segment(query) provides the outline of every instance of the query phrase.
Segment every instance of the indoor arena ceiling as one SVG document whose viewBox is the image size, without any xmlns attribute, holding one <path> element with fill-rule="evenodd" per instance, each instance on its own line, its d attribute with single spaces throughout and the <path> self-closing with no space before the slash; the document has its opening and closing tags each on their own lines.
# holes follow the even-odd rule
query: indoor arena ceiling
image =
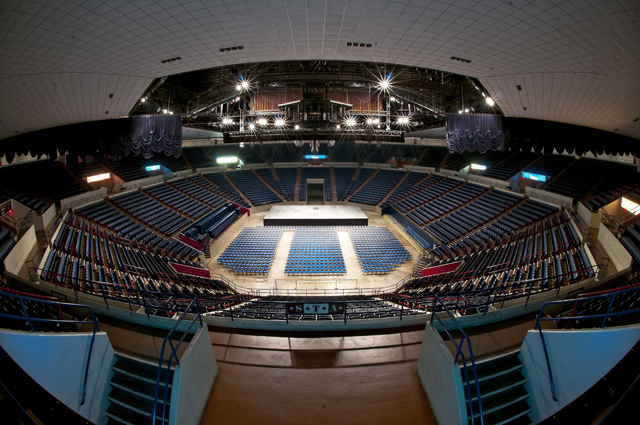
<svg viewBox="0 0 640 425">
<path fill-rule="evenodd" d="M 52 126 L 128 115 L 153 82 L 165 76 L 218 66 L 270 61 L 343 60 L 407 65 L 475 77 L 490 94 L 505 115 L 552 120 L 598 128 L 640 138 L 640 1 L 575 0 L 562 2 L 514 0 L 402 1 L 362 0 L 321 0 L 159 1 L 68 1 L 4 1 L 0 2 L 0 138 Z"/>
</svg>

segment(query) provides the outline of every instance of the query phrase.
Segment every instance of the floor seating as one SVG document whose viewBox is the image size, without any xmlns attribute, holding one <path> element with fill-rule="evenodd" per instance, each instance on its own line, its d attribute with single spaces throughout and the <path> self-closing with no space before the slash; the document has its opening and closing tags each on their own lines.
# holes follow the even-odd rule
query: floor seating
<svg viewBox="0 0 640 425">
<path fill-rule="evenodd" d="M 261 226 L 257 227 L 248 227 L 244 228 L 220 256 L 217 261 L 228 267 L 232 271 L 237 274 L 260 275 L 264 275 L 268 273 L 276 250 L 283 232 L 283 228 L 277 227 L 268 227 Z"/>
<path fill-rule="evenodd" d="M 411 258 L 410 254 L 387 228 L 367 226 L 350 226 L 348 231 L 364 274 L 386 274 L 392 272 L 399 265 Z"/>
<path fill-rule="evenodd" d="M 285 268 L 285 274 L 290 275 L 310 275 L 314 276 L 325 275 L 338 275 L 346 273 L 346 269 L 338 235 L 335 227 L 314 226 L 312 227 L 296 227 L 292 243 L 289 251 Z"/>
</svg>

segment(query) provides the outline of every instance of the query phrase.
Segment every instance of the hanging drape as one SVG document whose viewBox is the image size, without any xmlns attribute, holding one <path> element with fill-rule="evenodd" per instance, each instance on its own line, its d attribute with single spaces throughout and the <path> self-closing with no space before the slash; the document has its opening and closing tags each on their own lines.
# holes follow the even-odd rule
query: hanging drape
<svg viewBox="0 0 640 425">
<path fill-rule="evenodd" d="M 11 162 L 16 154 L 23 155 L 28 153 L 39 157 L 46 154 L 53 158 L 68 151 L 78 156 L 93 155 L 110 155 L 115 157 L 132 155 L 136 156 L 141 155 L 145 158 L 149 158 L 155 155 L 164 155 L 178 157 L 182 156 L 182 117 L 178 115 L 159 115 L 157 116 L 139 116 L 75 124 L 37 131 L 0 140 L 0 156 L 6 155 L 7 162 Z"/>
<path fill-rule="evenodd" d="M 484 153 L 490 150 L 494 151 L 504 149 L 505 141 L 505 137 L 502 126 L 502 116 L 483 114 L 446 114 L 446 138 L 449 151 L 453 153 L 476 152 Z"/>
</svg>

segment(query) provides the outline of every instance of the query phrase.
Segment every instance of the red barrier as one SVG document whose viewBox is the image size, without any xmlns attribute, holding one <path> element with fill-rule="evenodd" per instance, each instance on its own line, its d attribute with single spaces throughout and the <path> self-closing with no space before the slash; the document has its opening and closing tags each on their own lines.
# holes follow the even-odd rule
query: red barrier
<svg viewBox="0 0 640 425">
<path fill-rule="evenodd" d="M 196 241 L 181 233 L 179 235 L 179 240 L 187 245 L 200 251 L 203 251 L 203 245 L 200 243 Z"/>
<path fill-rule="evenodd" d="M 422 277 L 436 275 L 451 272 L 455 270 L 462 262 L 458 261 L 459 262 L 455 262 L 442 265 L 435 266 L 423 269 L 421 275 Z"/>
<path fill-rule="evenodd" d="M 183 274 L 209 278 L 212 276 L 209 270 L 175 263 L 169 263 L 178 273 Z"/>
</svg>

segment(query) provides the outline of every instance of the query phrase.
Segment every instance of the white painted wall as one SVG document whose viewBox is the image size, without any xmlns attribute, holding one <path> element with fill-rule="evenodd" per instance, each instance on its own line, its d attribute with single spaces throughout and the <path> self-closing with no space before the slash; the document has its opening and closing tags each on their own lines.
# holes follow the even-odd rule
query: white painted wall
<svg viewBox="0 0 640 425">
<path fill-rule="evenodd" d="M 596 383 L 616 365 L 640 339 L 640 325 L 605 329 L 585 330 L 551 330 L 543 331 L 558 401 L 553 401 L 547 365 L 539 333 L 536 329 L 529 331 L 522 346 L 520 355 L 525 367 L 525 373 L 528 379 L 526 386 L 530 396 L 529 403 L 532 409 L 530 417 L 533 423 L 538 423 L 554 414 L 569 404 Z"/>
<path fill-rule="evenodd" d="M 460 370 L 444 341 L 435 328 L 427 323 L 416 368 L 420 381 L 429 401 L 430 405 L 439 425 L 467 425 L 466 404 L 463 383 Z"/>
<path fill-rule="evenodd" d="M 12 211 L 11 216 L 16 222 L 20 220 L 28 215 L 34 211 L 29 208 L 15 199 L 11 199 L 11 207 Z"/>
<path fill-rule="evenodd" d="M 99 200 L 103 199 L 107 196 L 108 192 L 107 187 L 103 187 L 99 189 L 67 198 L 60 201 L 61 209 L 64 211 L 76 207 L 82 206 L 89 203 Z"/>
<path fill-rule="evenodd" d="M 37 243 L 37 241 L 34 224 L 25 233 L 13 248 L 4 260 L 4 269 L 8 272 L 18 275 L 29 255 Z"/>
<path fill-rule="evenodd" d="M 468 181 L 475 182 L 491 186 L 497 188 L 508 189 L 510 184 L 506 181 L 490 178 L 472 174 L 468 175 Z"/>
<path fill-rule="evenodd" d="M 46 390 L 68 407 L 93 423 L 99 423 L 101 410 L 106 400 L 105 392 L 114 355 L 113 349 L 105 332 L 97 333 L 90 361 L 85 404 L 81 406 L 83 384 L 87 359 L 92 333 L 36 333 L 4 330 L 0 330 L 0 344 L 18 365 Z"/>
<path fill-rule="evenodd" d="M 577 213 L 578 216 L 582 222 L 587 225 L 591 228 L 598 228 L 602 218 L 602 214 L 598 212 L 599 213 L 592 213 L 582 202 L 578 202 Z"/>
<path fill-rule="evenodd" d="M 42 225 L 43 227 L 44 228 L 40 229 L 36 227 L 36 231 L 43 230 L 45 230 L 56 217 L 57 215 L 57 206 L 53 205 L 43 213 L 41 217 L 42 221 Z"/>
<path fill-rule="evenodd" d="M 631 266 L 632 259 L 631 255 L 620 242 L 603 223 L 599 224 L 598 240 L 618 271 L 621 271 Z"/>
<path fill-rule="evenodd" d="M 123 183 L 122 190 L 130 190 L 163 182 L 164 180 L 163 175 L 158 175 L 160 176 L 155 176 L 146 178 Z"/>
<path fill-rule="evenodd" d="M 525 189 L 525 194 L 535 199 L 546 201 L 552 203 L 556 205 L 563 206 L 568 209 L 571 209 L 573 204 L 573 198 L 568 197 L 542 190 L 527 186 Z"/>
<path fill-rule="evenodd" d="M 208 327 L 205 323 L 196 333 L 180 360 L 180 365 L 176 367 L 174 373 L 169 424 L 195 425 L 199 423 L 205 408 L 218 373 L 218 368 L 208 331 Z"/>
</svg>

